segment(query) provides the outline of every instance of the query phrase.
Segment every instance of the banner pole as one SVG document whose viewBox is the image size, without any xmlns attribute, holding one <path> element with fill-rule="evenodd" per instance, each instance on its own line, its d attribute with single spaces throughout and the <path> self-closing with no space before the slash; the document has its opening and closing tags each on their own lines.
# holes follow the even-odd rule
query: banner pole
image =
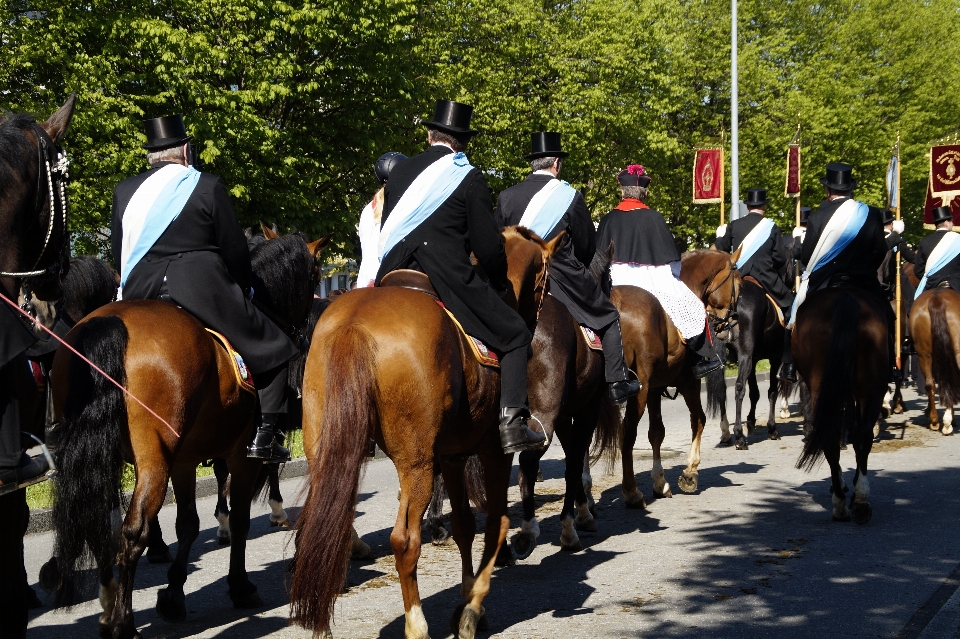
<svg viewBox="0 0 960 639">
<path fill-rule="evenodd" d="M 720 177 L 720 190 L 721 194 L 720 211 L 720 226 L 724 225 L 725 217 L 725 175 L 724 164 L 725 164 L 723 156 L 724 151 L 721 148 Z"/>
<path fill-rule="evenodd" d="M 798 291 L 799 289 L 801 277 L 800 272 L 800 260 L 794 260 L 795 280 L 795 285 L 794 292 Z M 799 193 L 796 199 L 796 228 L 800 228 L 801 218 L 801 199 Z M 794 244 L 798 239 L 800 238 L 794 238 Z"/>
<path fill-rule="evenodd" d="M 902 371 L 902 345 L 901 347 L 902 334 L 901 317 L 902 313 L 901 268 L 901 253 L 899 245 L 896 251 L 895 313 L 896 317 L 895 336 L 895 345 L 896 367 Z M 896 152 L 897 161 L 896 184 L 896 200 L 895 214 L 896 220 L 901 220 L 901 209 L 900 176 L 901 172 L 900 157 L 900 133 L 898 130 Z"/>
</svg>

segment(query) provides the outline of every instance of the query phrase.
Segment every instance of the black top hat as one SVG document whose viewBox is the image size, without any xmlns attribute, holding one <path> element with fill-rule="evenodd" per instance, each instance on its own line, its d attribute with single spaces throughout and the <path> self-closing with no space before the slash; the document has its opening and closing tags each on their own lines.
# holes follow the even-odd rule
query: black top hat
<svg viewBox="0 0 960 639">
<path fill-rule="evenodd" d="M 841 191 L 851 191 L 856 188 L 857 182 L 852 177 L 852 166 L 842 163 L 829 163 L 826 168 L 826 176 L 820 179 L 823 185 L 831 189 Z"/>
<path fill-rule="evenodd" d="M 448 100 L 437 100 L 433 120 L 422 122 L 426 127 L 437 129 L 454 134 L 463 135 L 475 135 L 480 132 L 469 128 L 473 110 L 472 106 Z"/>
<path fill-rule="evenodd" d="M 528 160 L 544 157 L 554 157 L 563 158 L 568 156 L 568 153 L 561 151 L 560 133 L 554 132 L 536 132 L 532 134 L 531 145 L 532 152 L 527 157 Z"/>
<path fill-rule="evenodd" d="M 885 208 L 881 210 L 882 223 L 885 225 L 892 223 L 895 219 L 895 215 L 894 211 Z"/>
<path fill-rule="evenodd" d="M 954 217 L 950 206 L 942 206 L 934 209 L 932 213 L 933 217 L 933 223 L 937 225 L 945 221 L 952 220 Z"/>
<path fill-rule="evenodd" d="M 620 172 L 617 177 L 618 181 L 621 186 L 637 186 L 646 188 L 651 183 L 652 179 L 647 175 L 643 166 L 635 164 L 632 164 Z"/>
<path fill-rule="evenodd" d="M 762 206 L 768 204 L 767 194 L 767 190 L 763 188 L 753 188 L 748 190 L 746 204 L 748 208 Z"/>
<path fill-rule="evenodd" d="M 811 207 L 800 206 L 800 226 L 804 228 L 807 224 L 811 210 Z"/>
<path fill-rule="evenodd" d="M 182 114 L 143 120 L 143 126 L 148 140 L 142 147 L 149 151 L 155 151 L 180 145 L 188 141 L 193 136 L 187 135 Z"/>
</svg>

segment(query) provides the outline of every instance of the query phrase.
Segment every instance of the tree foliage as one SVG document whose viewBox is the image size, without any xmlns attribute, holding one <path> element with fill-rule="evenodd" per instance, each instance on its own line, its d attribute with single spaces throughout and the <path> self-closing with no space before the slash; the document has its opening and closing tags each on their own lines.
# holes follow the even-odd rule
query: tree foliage
<svg viewBox="0 0 960 639">
<path fill-rule="evenodd" d="M 713 0 L 576 0 L 564 4 L 527 0 L 445 0 L 435 3 L 389 0 L 379 2 L 244 0 L 91 0 L 79 6 L 44 0 L 8 0 L 0 10 L 0 40 L 7 55 L 0 71 L 0 109 L 48 114 L 72 90 L 79 94 L 78 110 L 66 145 L 73 159 L 72 222 L 80 252 L 104 248 L 114 184 L 144 169 L 140 119 L 182 111 L 208 169 L 226 179 L 242 222 L 273 221 L 314 234 L 333 231 L 343 252 L 352 252 L 358 210 L 375 188 L 371 165 L 386 150 L 416 153 L 425 142 L 418 120 L 428 115 L 438 96 L 473 103 L 479 135 L 468 152 L 496 192 L 524 178 L 530 131 L 548 129 L 562 131 L 569 156 L 562 176 L 582 191 L 597 218 L 617 202 L 615 173 L 627 163 L 642 163 L 654 177 L 651 202 L 691 246 L 710 244 L 720 208 L 690 204 L 692 148 L 730 130 L 730 4 Z M 817 179 L 827 161 L 842 160 L 855 165 L 861 200 L 884 204 L 883 175 L 898 130 L 903 138 L 903 203 L 909 231 L 918 235 L 926 181 L 927 143 L 960 127 L 957 45 L 940 35 L 960 28 L 957 0 L 823 0 L 819 2 L 740 0 L 740 187 L 767 186 L 784 229 L 792 225 L 793 203 L 782 196 L 785 146 L 802 123 L 804 203 L 816 205 L 823 195 Z"/>
</svg>

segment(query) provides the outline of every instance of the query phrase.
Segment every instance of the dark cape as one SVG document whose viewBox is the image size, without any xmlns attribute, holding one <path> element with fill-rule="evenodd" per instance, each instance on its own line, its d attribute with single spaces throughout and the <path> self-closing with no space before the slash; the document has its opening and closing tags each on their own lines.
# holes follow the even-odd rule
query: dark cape
<svg viewBox="0 0 960 639">
<path fill-rule="evenodd" d="M 934 274 L 928 277 L 924 290 L 929 290 L 935 288 L 944 282 L 948 282 L 951 288 L 960 292 L 960 257 L 957 257 Z M 920 243 L 916 253 L 914 270 L 917 277 L 921 280 L 925 273 L 927 260 L 940 241 L 946 234 L 953 231 L 939 230 L 924 238 Z"/>
<path fill-rule="evenodd" d="M 841 277 L 851 284 L 882 297 L 883 293 L 877 278 L 877 270 L 882 262 L 887 251 L 887 245 L 880 211 L 871 210 L 868 214 L 865 222 L 856 236 L 834 259 L 820 267 L 809 276 L 809 292 L 819 290 L 839 281 Z M 834 213 L 849 198 L 844 197 L 829 201 L 824 201 L 809 217 L 805 236 L 801 251 L 801 262 L 807 266 L 824 229 Z"/>
<path fill-rule="evenodd" d="M 613 304 L 603 293 L 599 283 L 587 269 L 596 251 L 595 239 L 596 231 L 581 194 L 577 193 L 561 219 L 543 239 L 551 240 L 561 232 L 567 231 L 559 247 L 552 255 L 549 274 L 550 294 L 561 301 L 578 323 L 600 330 L 617 320 L 620 316 Z M 532 198 L 553 178 L 544 174 L 531 174 L 526 180 L 502 192 L 497 202 L 497 222 L 500 228 L 518 224 Z"/>
<path fill-rule="evenodd" d="M 600 250 L 606 250 L 612 240 L 615 244 L 614 262 L 648 265 L 663 265 L 681 260 L 680 253 L 675 240 L 662 215 L 657 211 L 651 209 L 638 200 L 626 199 L 615 209 L 604 216 L 600 222 L 597 232 L 597 244 Z"/>
<path fill-rule="evenodd" d="M 264 372 L 287 362 L 299 352 L 292 341 L 244 296 L 251 284 L 251 263 L 245 236 L 239 224 L 223 182 L 213 174 L 203 174 L 180 214 L 168 227 L 128 276 L 122 291 L 123 300 L 158 299 L 165 279 L 167 292 L 173 302 L 188 311 L 206 326 L 225 335 L 253 373 Z M 115 264 L 121 267 L 122 217 L 128 203 L 139 186 L 158 169 L 168 163 L 162 161 L 148 171 L 123 181 L 114 190 L 112 226 L 112 248 Z"/>
<path fill-rule="evenodd" d="M 789 256 L 784 246 L 782 233 L 775 224 L 768 237 L 752 257 L 739 270 L 742 276 L 751 276 L 760 282 L 765 290 L 781 308 L 787 308 L 792 305 L 794 295 L 785 282 L 782 274 Z M 715 245 L 718 250 L 733 253 L 742 243 L 745 238 L 760 222 L 764 216 L 760 214 L 751 213 L 729 223 L 725 235 L 716 239 Z"/>
<path fill-rule="evenodd" d="M 416 268 L 427 274 L 441 300 L 463 326 L 467 333 L 478 338 L 500 354 L 530 344 L 531 335 L 520 315 L 503 302 L 495 290 L 505 290 L 510 286 L 504 242 L 496 224 L 489 187 L 482 173 L 474 168 L 440 206 L 383 257 L 376 279 L 376 285 L 389 272 L 403 268 Z M 442 145 L 435 145 L 418 155 L 405 160 L 394 168 L 385 189 L 385 200 L 382 218 L 384 224 L 403 194 L 424 170 L 444 155 L 452 153 L 451 149 Z M 471 251 L 489 278 L 489 285 L 476 274 L 470 259 Z"/>
</svg>

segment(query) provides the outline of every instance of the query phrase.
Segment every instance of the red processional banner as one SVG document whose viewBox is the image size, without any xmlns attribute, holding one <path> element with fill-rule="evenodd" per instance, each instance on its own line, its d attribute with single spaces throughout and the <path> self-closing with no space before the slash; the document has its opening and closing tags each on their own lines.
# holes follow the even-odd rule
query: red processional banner
<svg viewBox="0 0 960 639">
<path fill-rule="evenodd" d="M 723 148 L 704 148 L 695 150 L 695 156 L 693 168 L 693 204 L 706 204 L 721 203 L 723 195 Z"/>
<path fill-rule="evenodd" d="M 952 145 L 932 146 L 930 157 L 930 172 L 929 189 L 932 196 L 943 200 L 943 205 L 948 205 L 951 200 L 960 194 L 960 145 Z"/>
<path fill-rule="evenodd" d="M 799 144 L 792 144 L 788 147 L 787 156 L 787 163 L 785 189 L 785 196 L 789 198 L 796 198 L 800 196 L 801 186 L 801 153 Z"/>
<path fill-rule="evenodd" d="M 943 198 L 932 194 L 930 181 L 929 180 L 924 209 L 924 225 L 929 228 L 933 228 L 933 216 L 932 212 L 935 208 L 946 205 Z M 954 216 L 955 223 L 960 222 L 960 198 L 954 197 L 948 202 Z"/>
</svg>

